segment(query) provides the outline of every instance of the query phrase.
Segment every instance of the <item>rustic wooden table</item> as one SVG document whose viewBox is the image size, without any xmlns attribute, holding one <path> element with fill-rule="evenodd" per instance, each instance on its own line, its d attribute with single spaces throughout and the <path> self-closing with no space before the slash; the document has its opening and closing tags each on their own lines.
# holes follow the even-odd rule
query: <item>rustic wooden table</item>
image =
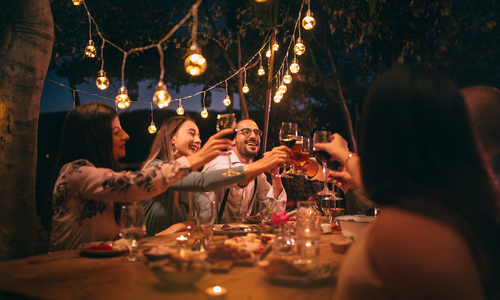
<svg viewBox="0 0 500 300">
<path fill-rule="evenodd" d="M 113 257 L 93 258 L 81 256 L 79 250 L 65 251 L 4 262 L 0 263 L 0 299 L 10 298 L 14 299 L 25 298 L 56 299 L 201 299 L 207 299 L 205 292 L 206 287 L 218 285 L 227 288 L 227 299 L 331 299 L 336 283 L 315 287 L 304 287 L 275 285 L 265 280 L 265 272 L 257 267 L 234 267 L 226 274 L 216 274 L 208 272 L 190 289 L 177 289 L 163 285 L 152 273 L 144 262 L 130 262 L 124 261 L 124 256 Z M 330 243 L 332 239 L 339 238 L 338 234 L 322 235 L 320 241 L 320 259 L 321 263 L 341 262 L 344 255 L 333 253 Z M 148 247 L 161 243 L 174 241 L 181 233 L 169 236 L 151 237 L 141 239 L 141 247 Z M 266 259 L 272 257 L 271 253 Z"/>
</svg>

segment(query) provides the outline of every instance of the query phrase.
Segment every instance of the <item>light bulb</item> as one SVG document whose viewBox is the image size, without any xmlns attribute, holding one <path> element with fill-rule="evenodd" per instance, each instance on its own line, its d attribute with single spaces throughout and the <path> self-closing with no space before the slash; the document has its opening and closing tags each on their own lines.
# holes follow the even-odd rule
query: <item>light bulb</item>
<svg viewBox="0 0 500 300">
<path fill-rule="evenodd" d="M 245 83 L 242 89 L 243 93 L 248 93 L 249 92 L 249 88 L 246 82 Z"/>
<path fill-rule="evenodd" d="M 275 103 L 279 103 L 281 100 L 283 96 L 279 91 L 277 91 L 274 97 L 274 101 Z"/>
<path fill-rule="evenodd" d="M 257 2 L 266 2 L 268 0 L 254 0 Z"/>
<path fill-rule="evenodd" d="M 271 57 L 271 50 L 270 49 L 266 51 L 266 57 Z"/>
<path fill-rule="evenodd" d="M 261 65 L 259 69 L 258 70 L 258 75 L 260 76 L 265 75 L 265 71 L 262 65 Z"/>
<path fill-rule="evenodd" d="M 202 56 L 201 52 L 201 48 L 199 47 L 195 44 L 193 44 L 189 49 L 188 53 L 188 57 L 185 60 L 184 65 L 186 72 L 192 76 L 196 76 L 200 75 L 204 73 L 207 67 L 207 63 L 205 58 Z"/>
<path fill-rule="evenodd" d="M 161 81 L 159 81 L 156 87 L 156 91 L 153 97 L 153 101 L 160 109 L 168 106 L 171 100 L 171 96 L 167 90 L 167 86 Z"/>
<path fill-rule="evenodd" d="M 294 45 L 294 50 L 297 55 L 302 55 L 305 51 L 306 49 L 304 43 L 303 45 L 303 40 L 299 37 L 296 42 L 295 47 Z"/>
<path fill-rule="evenodd" d="M 287 89 L 287 88 L 283 81 L 282 81 L 279 87 L 279 92 L 283 94 L 286 93 Z"/>
<path fill-rule="evenodd" d="M 151 120 L 151 124 L 148 128 L 148 132 L 151 134 L 154 134 L 157 130 L 157 129 L 154 122 L 152 121 Z"/>
<path fill-rule="evenodd" d="M 292 77 L 289 70 L 286 70 L 284 75 L 283 78 L 283 82 L 286 84 L 290 84 L 292 81 Z"/>
<path fill-rule="evenodd" d="M 130 106 L 130 97 L 129 99 L 127 88 L 126 90 L 125 86 L 121 86 L 119 90 L 118 89 L 118 94 L 115 98 L 115 102 L 118 108 L 123 109 L 124 109 Z"/>
<path fill-rule="evenodd" d="M 278 51 L 279 47 L 279 45 L 277 41 L 275 41 L 275 43 L 273 45 L 273 49 L 274 51 Z"/>
<path fill-rule="evenodd" d="M 83 2 L 83 0 L 72 0 L 72 3 L 76 6 L 78 6 L 82 4 Z"/>
<path fill-rule="evenodd" d="M 290 72 L 294 73 L 294 74 L 299 72 L 300 68 L 298 62 L 296 58 L 295 57 L 292 61 L 292 62 L 290 66 Z"/>
<path fill-rule="evenodd" d="M 96 81 L 96 84 L 99 89 L 104 90 L 108 88 L 109 86 L 109 80 L 106 76 L 106 74 L 104 70 L 100 70 L 98 74 L 98 77 Z"/>
<path fill-rule="evenodd" d="M 231 99 L 230 101 L 229 95 L 226 95 L 226 97 L 223 101 L 223 103 L 225 106 L 229 106 L 231 103 Z"/>
<path fill-rule="evenodd" d="M 208 116 L 208 112 L 206 108 L 207 107 L 204 107 L 201 113 L 201 117 L 203 118 L 207 118 Z"/>
<path fill-rule="evenodd" d="M 96 55 L 96 48 L 95 48 L 93 40 L 89 40 L 89 44 L 86 46 L 85 50 L 85 54 L 87 57 L 94 58 Z"/>
<path fill-rule="evenodd" d="M 305 30 L 309 30 L 313 29 L 316 23 L 316 22 L 311 11 L 309 10 L 307 10 L 306 15 L 303 19 L 302 21 L 302 25 Z"/>
<path fill-rule="evenodd" d="M 184 109 L 181 103 L 180 102 L 176 111 L 178 115 L 183 115 L 184 113 Z"/>
</svg>

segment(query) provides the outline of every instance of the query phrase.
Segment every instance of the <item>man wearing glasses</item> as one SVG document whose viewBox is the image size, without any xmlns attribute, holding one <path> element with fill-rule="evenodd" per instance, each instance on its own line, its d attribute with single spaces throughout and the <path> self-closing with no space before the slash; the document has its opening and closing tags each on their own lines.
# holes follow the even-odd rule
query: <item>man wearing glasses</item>
<svg viewBox="0 0 500 300">
<path fill-rule="evenodd" d="M 215 200 L 217 204 L 217 210 L 215 218 L 217 223 L 227 223 L 237 221 L 256 212 L 253 208 L 257 201 L 262 201 L 271 198 L 280 203 L 286 203 L 286 194 L 279 176 L 279 165 L 283 164 L 289 157 L 290 151 L 286 146 L 275 147 L 272 151 L 266 153 L 263 158 L 255 162 L 254 159 L 259 153 L 262 134 L 257 125 L 253 120 L 248 119 L 240 121 L 237 125 L 237 133 L 235 139 L 236 148 L 231 152 L 230 159 L 232 166 L 236 166 L 252 164 L 260 164 L 265 166 L 265 170 L 270 171 L 272 178 L 272 185 L 266 180 L 266 176 L 262 173 L 253 177 L 248 177 L 238 183 L 213 191 L 207 193 L 211 200 Z M 227 156 L 220 156 L 204 166 L 203 172 L 218 169 L 227 169 L 228 165 L 228 161 Z"/>
</svg>

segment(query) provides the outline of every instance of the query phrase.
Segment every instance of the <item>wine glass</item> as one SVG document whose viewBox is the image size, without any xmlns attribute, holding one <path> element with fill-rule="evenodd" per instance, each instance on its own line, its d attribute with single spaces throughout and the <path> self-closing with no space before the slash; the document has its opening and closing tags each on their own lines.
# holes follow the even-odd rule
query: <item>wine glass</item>
<svg viewBox="0 0 500 300">
<path fill-rule="evenodd" d="M 139 241 L 144 235 L 145 228 L 144 225 L 144 213 L 142 205 L 138 202 L 124 203 L 121 208 L 120 221 L 120 231 L 121 237 L 129 241 L 129 254 L 125 259 L 132 262 L 142 260 L 142 257 L 136 255 L 136 252 Z"/>
<path fill-rule="evenodd" d="M 321 201 L 320 199 L 321 207 L 322 211 L 328 216 L 330 217 L 329 222 L 331 224 L 336 216 L 344 215 L 346 209 L 341 206 L 343 199 L 334 195 L 327 195 L 325 196 L 321 196 Z"/>
<path fill-rule="evenodd" d="M 224 129 L 230 128 L 234 128 L 234 133 L 229 134 L 223 137 L 223 138 L 227 138 L 231 140 L 234 140 L 237 131 L 235 127 L 236 125 L 236 119 L 234 113 L 230 113 L 228 114 L 218 114 L 217 117 L 217 121 L 216 128 L 217 132 Z M 228 160 L 229 164 L 228 171 L 222 174 L 222 176 L 230 177 L 233 176 L 240 175 L 240 173 L 233 170 L 231 166 L 231 162 L 230 155 L 228 155 Z"/>
<path fill-rule="evenodd" d="M 314 133 L 313 140 L 313 147 L 314 154 L 317 160 L 322 163 L 323 173 L 324 189 L 317 194 L 320 195 L 333 195 L 334 193 L 328 188 L 327 181 L 326 168 L 326 164 L 330 159 L 330 154 L 323 150 L 316 150 L 314 146 L 318 143 L 328 143 L 332 132 L 326 131 L 318 131 Z"/>
<path fill-rule="evenodd" d="M 207 198 L 205 199 L 198 199 L 195 205 L 195 210 L 196 226 L 190 228 L 190 235 L 194 238 L 194 242 L 192 248 L 193 251 L 208 251 L 209 249 L 208 243 L 212 240 L 213 236 L 213 229 L 215 218 L 216 206 L 216 202 Z"/>
<path fill-rule="evenodd" d="M 295 144 L 297 139 L 298 133 L 298 127 L 297 123 L 283 122 L 279 133 L 280 144 L 287 146 L 288 148 L 292 148 Z M 285 164 L 281 177 L 288 178 L 293 178 L 287 174 L 286 171 L 286 166 Z"/>
<path fill-rule="evenodd" d="M 296 162 L 293 166 L 293 172 L 288 174 L 301 176 L 307 174 L 307 170 L 306 166 L 309 162 L 310 151 L 311 147 L 311 139 L 309 138 L 304 137 L 300 137 L 297 141 L 298 144 L 300 140 L 300 144 L 299 146 L 301 147 L 300 158 L 296 159 L 295 158 Z M 293 153 L 293 148 L 292 151 Z"/>
</svg>

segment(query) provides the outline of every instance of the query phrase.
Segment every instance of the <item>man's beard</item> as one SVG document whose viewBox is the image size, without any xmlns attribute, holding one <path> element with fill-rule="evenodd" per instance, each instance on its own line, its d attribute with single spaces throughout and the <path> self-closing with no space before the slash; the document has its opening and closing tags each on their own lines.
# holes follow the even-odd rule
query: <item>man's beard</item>
<svg viewBox="0 0 500 300">
<path fill-rule="evenodd" d="M 246 145 L 245 141 L 240 141 L 236 143 L 236 147 L 239 153 L 243 156 L 249 159 L 253 159 L 258 153 L 260 149 L 260 144 L 258 147 L 257 145 L 257 150 L 254 152 L 249 151 L 246 147 Z"/>
</svg>

